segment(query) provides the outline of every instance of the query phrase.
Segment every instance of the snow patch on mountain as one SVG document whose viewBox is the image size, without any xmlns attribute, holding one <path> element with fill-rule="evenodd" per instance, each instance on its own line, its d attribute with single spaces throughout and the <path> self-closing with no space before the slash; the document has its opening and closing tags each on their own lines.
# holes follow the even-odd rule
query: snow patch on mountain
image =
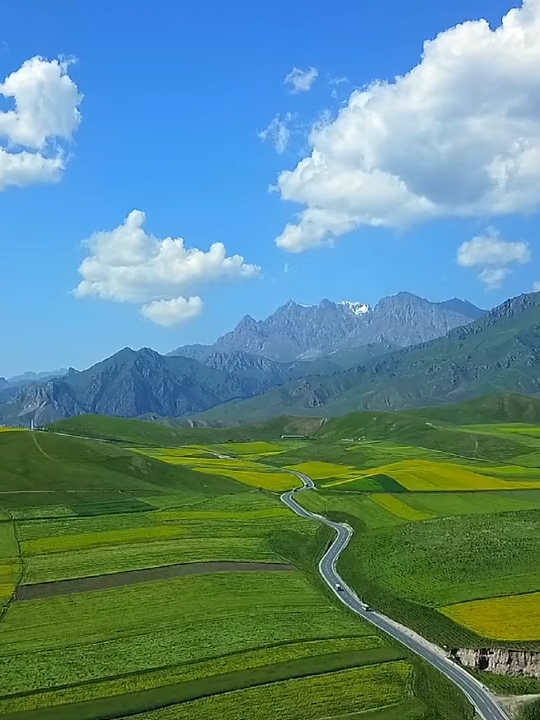
<svg viewBox="0 0 540 720">
<path fill-rule="evenodd" d="M 353 301 L 344 300 L 339 302 L 338 304 L 347 308 L 355 315 L 358 316 L 363 315 L 369 312 L 370 308 L 368 304 L 359 302 Z"/>
</svg>

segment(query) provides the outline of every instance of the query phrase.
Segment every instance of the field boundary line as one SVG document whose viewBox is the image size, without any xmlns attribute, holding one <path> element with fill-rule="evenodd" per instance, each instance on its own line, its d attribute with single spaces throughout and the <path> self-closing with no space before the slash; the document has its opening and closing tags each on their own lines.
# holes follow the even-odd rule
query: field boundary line
<svg viewBox="0 0 540 720">
<path fill-rule="evenodd" d="M 23 557 L 20 538 L 16 521 L 9 510 L 5 510 L 10 516 L 13 527 L 14 535 L 18 550 L 19 568 L 20 568 L 19 575 L 14 587 L 11 597 L 0 612 L 0 624 L 3 622 L 12 604 L 14 603 L 18 589 L 25 577 L 26 573 L 26 564 Z"/>
<path fill-rule="evenodd" d="M 51 456 L 42 448 L 37 439 L 34 431 L 31 433 L 33 441 L 37 448 L 39 452 L 52 462 L 58 463 L 59 461 Z"/>
</svg>

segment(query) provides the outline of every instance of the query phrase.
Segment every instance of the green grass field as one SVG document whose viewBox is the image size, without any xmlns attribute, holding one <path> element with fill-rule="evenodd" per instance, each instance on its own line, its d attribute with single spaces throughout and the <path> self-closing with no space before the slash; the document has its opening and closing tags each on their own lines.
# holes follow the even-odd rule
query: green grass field
<svg viewBox="0 0 540 720">
<path fill-rule="evenodd" d="M 319 492 L 299 496 L 300 501 L 308 508 L 348 522 L 355 527 L 355 537 L 339 564 L 343 574 L 373 605 L 439 643 L 452 647 L 469 646 L 478 647 L 503 646 L 540 650 L 537 627 L 540 604 L 540 426 L 518 421 L 519 413 L 510 422 L 482 424 L 467 425 L 462 410 L 449 409 L 446 429 L 447 408 L 425 416 L 437 421 L 423 431 L 419 423 L 421 411 L 402 415 L 382 412 L 374 428 L 366 428 L 364 414 L 331 420 L 323 428 L 334 440 L 326 456 L 328 462 L 342 466 L 341 471 L 318 478 Z M 328 442 L 324 437 L 313 452 L 311 445 L 276 457 L 275 462 L 323 463 Z M 481 673 L 484 681 L 507 692 L 540 691 L 540 682 L 532 678 L 499 678 Z M 402 486 L 399 492 L 372 480 L 387 476 Z M 435 449 L 432 431 L 444 431 L 439 447 Z M 450 446 L 446 441 L 459 433 L 463 437 Z M 485 451 L 499 441 L 500 447 L 491 453 Z M 476 403 L 469 411 L 484 412 Z"/>
<path fill-rule="evenodd" d="M 75 720 L 130 717 L 217 717 L 276 717 L 305 718 L 306 706 L 310 715 L 373 711 L 372 716 L 422 719 L 432 704 L 431 693 L 413 682 L 425 669 L 328 596 L 318 580 L 315 567 L 329 534 L 322 528 L 291 513 L 279 500 L 279 492 L 297 484 L 296 478 L 279 469 L 256 464 L 255 458 L 275 457 L 279 443 L 232 443 L 238 451 L 231 460 L 214 456 L 212 448 L 204 445 L 133 450 L 113 444 L 45 433 L 5 432 L 0 439 L 7 462 L 0 472 L 0 600 L 5 609 L 0 620 L 0 716 L 22 720 Z M 469 719 L 466 704 L 458 719 Z"/>
<path fill-rule="evenodd" d="M 291 474 L 272 467 L 260 464 L 248 454 L 246 447 L 247 443 L 237 443 L 244 449 L 238 458 L 223 455 L 220 447 L 213 455 L 209 452 L 205 454 L 196 453 L 189 455 L 182 451 L 175 449 L 134 448 L 137 453 L 178 467 L 186 467 L 198 472 L 230 478 L 249 486 L 276 492 L 283 492 L 298 485 L 298 480 Z M 260 447 L 262 443 L 252 443 L 256 447 Z M 261 454 L 253 453 L 254 457 L 261 457 Z"/>
<path fill-rule="evenodd" d="M 496 422 L 483 423 L 488 409 L 464 404 L 459 410 L 405 413 L 359 413 L 326 421 L 283 418 L 257 426 L 230 429 L 186 428 L 90 416 L 64 421 L 55 427 L 65 433 L 97 438 L 67 437 L 51 433 L 2 432 L 0 441 L 0 543 L 0 716 L 21 720 L 93 720 L 100 718 L 276 718 L 295 719 L 470 720 L 471 707 L 449 683 L 341 607 L 320 582 L 315 567 L 332 533 L 293 514 L 279 501 L 279 494 L 299 484 L 287 469 L 303 470 L 316 480 L 319 490 L 297 496 L 307 508 L 350 523 L 356 531 L 338 566 L 346 579 L 374 606 L 439 643 L 454 647 L 495 645 L 539 649 L 536 614 L 540 600 L 540 460 L 540 434 L 530 407 L 524 423 L 497 410 Z M 494 678 L 481 674 L 484 681 L 509 692 L 535 689 L 540 683 L 526 678 Z M 287 431 L 312 437 L 279 440 Z"/>
</svg>

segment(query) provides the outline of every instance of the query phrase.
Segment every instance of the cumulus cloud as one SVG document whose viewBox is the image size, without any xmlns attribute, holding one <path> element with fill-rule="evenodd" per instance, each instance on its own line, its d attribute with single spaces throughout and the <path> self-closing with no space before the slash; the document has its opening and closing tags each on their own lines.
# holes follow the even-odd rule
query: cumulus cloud
<svg viewBox="0 0 540 720">
<path fill-rule="evenodd" d="M 540 282 L 535 282 L 533 286 L 533 291 L 536 292 L 540 292 Z"/>
<path fill-rule="evenodd" d="M 263 142 L 270 141 L 272 142 L 277 152 L 281 154 L 286 150 L 291 136 L 291 123 L 293 120 L 293 115 L 287 112 L 283 117 L 276 115 L 265 129 L 259 132 L 258 136 Z"/>
<path fill-rule="evenodd" d="M 194 318 L 202 312 L 203 308 L 203 302 L 200 297 L 196 296 L 185 298 L 181 296 L 167 300 L 157 300 L 142 306 L 141 311 L 142 315 L 155 323 L 165 327 L 170 327 Z"/>
<path fill-rule="evenodd" d="M 499 288 L 511 271 L 510 266 L 517 264 L 525 264 L 530 262 L 531 256 L 529 246 L 523 242 L 512 242 L 504 240 L 495 229 L 490 228 L 485 235 L 475 237 L 459 246 L 457 256 L 457 264 L 463 267 L 480 269 L 479 278 L 489 289 Z"/>
<path fill-rule="evenodd" d="M 14 103 L 13 109 L 0 112 L 0 158 L 0 190 L 12 185 L 22 186 L 37 183 L 58 181 L 66 163 L 66 154 L 60 143 L 71 139 L 81 120 L 79 108 L 82 98 L 76 85 L 68 74 L 69 60 L 46 60 L 40 57 L 33 57 L 8 76 L 0 86 L 0 94 Z"/>
<path fill-rule="evenodd" d="M 146 217 L 142 211 L 133 210 L 121 225 L 110 231 L 96 232 L 86 242 L 89 253 L 78 269 L 83 279 L 73 293 L 80 298 L 94 297 L 104 300 L 135 303 L 141 305 L 141 311 L 144 316 L 159 324 L 167 326 L 195 316 L 202 310 L 202 300 L 197 296 L 185 297 L 185 293 L 209 282 L 227 279 L 250 278 L 259 274 L 260 270 L 258 266 L 246 263 L 241 255 L 227 256 L 225 246 L 219 242 L 212 244 L 207 252 L 194 248 L 187 248 L 182 238 L 159 239 L 147 233 L 143 227 Z"/>
<path fill-rule="evenodd" d="M 398 228 L 444 216 L 481 217 L 532 211 L 540 207 L 540 0 L 525 0 L 522 7 L 510 10 L 493 31 L 485 20 L 466 22 L 439 34 L 434 40 L 426 41 L 420 63 L 405 75 L 388 82 L 378 81 L 352 93 L 347 104 L 329 121 L 312 129 L 310 136 L 311 153 L 292 170 L 281 172 L 276 186 L 282 198 L 305 206 L 296 222 L 287 226 L 275 242 L 288 251 L 297 252 L 325 243 L 332 238 L 364 225 Z"/>
<path fill-rule="evenodd" d="M 290 86 L 290 91 L 292 94 L 296 94 L 309 91 L 318 76 L 318 71 L 316 67 L 311 67 L 306 70 L 302 70 L 296 67 L 294 67 L 287 75 L 284 80 L 284 83 Z"/>
</svg>

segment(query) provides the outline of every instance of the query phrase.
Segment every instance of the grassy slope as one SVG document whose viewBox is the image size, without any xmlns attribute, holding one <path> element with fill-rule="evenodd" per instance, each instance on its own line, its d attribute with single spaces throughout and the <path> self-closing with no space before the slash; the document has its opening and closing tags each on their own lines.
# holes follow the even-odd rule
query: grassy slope
<svg viewBox="0 0 540 720">
<path fill-rule="evenodd" d="M 137 445 L 172 447 L 193 444 L 221 443 L 235 440 L 242 441 L 274 439 L 282 434 L 309 434 L 318 428 L 320 421 L 306 418 L 280 417 L 257 425 L 245 426 L 238 428 L 207 428 L 203 427 L 191 428 L 172 427 L 163 423 L 93 415 L 84 415 L 52 423 L 48 429 L 54 432 L 111 440 Z"/>
<path fill-rule="evenodd" d="M 309 546 L 311 544 L 305 542 L 306 538 L 292 529 L 288 530 L 281 529 L 274 534 L 274 547 L 278 552 L 281 557 L 286 557 L 293 560 L 298 567 L 302 567 L 315 584 L 320 587 L 315 573 L 313 561 L 318 547 L 322 548 L 327 538 L 324 532 L 315 534 L 322 545 Z M 444 718 L 448 717 L 463 718 L 468 717 L 466 708 L 462 713 L 453 715 L 445 714 L 448 710 L 448 705 L 444 704 L 437 715 L 433 715 L 433 717 Z M 99 445 L 100 448 L 107 447 L 123 456 L 125 462 L 125 457 L 130 454 L 118 448 L 112 448 L 101 443 Z M 86 443 L 83 441 L 78 441 L 68 438 L 61 439 L 71 442 L 81 442 L 85 445 L 92 445 L 94 448 L 99 444 L 95 443 Z M 189 439 L 192 443 L 196 437 L 199 443 L 200 436 L 199 431 L 195 430 L 196 435 Z M 298 555 L 298 550 L 301 546 L 304 557 Z M 43 436 L 42 434 L 37 434 L 40 441 Z M 275 439 L 275 435 L 265 435 Z M 168 492 L 174 492 L 173 488 L 169 488 Z M 430 706 L 434 707 L 436 703 L 432 702 Z M 384 509 L 378 508 L 383 513 L 385 513 Z M 435 697 L 439 697 L 438 689 Z M 215 438 L 214 431 L 211 431 L 213 437 Z M 220 501 L 216 496 L 216 502 Z M 414 715 L 414 717 L 420 717 L 420 715 Z M 390 512 L 385 515 L 391 516 Z M 451 687 L 449 692 L 452 692 Z"/>
<path fill-rule="evenodd" d="M 444 407 L 428 407 L 415 410 L 407 411 L 407 416 L 418 417 L 437 423 L 451 425 L 467 425 L 487 423 L 528 423 L 540 425 L 540 398 L 512 393 L 499 393 Z"/>
<path fill-rule="evenodd" d="M 196 472 L 188 468 L 180 468 L 138 455 L 110 444 L 93 441 L 55 435 L 51 433 L 3 432 L 0 436 L 0 485 L 3 492 L 0 498 L 0 505 L 12 507 L 28 505 L 61 504 L 67 500 L 72 504 L 76 495 L 82 502 L 87 496 L 93 500 L 104 499 L 111 494 L 151 495 L 169 491 L 197 495 L 203 498 L 212 495 L 246 491 L 245 487 L 231 479 L 210 476 Z"/>
<path fill-rule="evenodd" d="M 157 582 L 13 604 L 3 620 L 0 665 L 5 691 L 22 695 L 0 701 L 1 716 L 23 709 L 25 718 L 117 717 L 122 710 L 145 708 L 207 694 L 272 681 L 279 698 L 281 679 L 311 675 L 330 687 L 325 673 L 382 661 L 377 679 L 378 697 L 385 698 L 393 685 L 407 691 L 402 677 L 386 678 L 384 663 L 403 655 L 403 651 L 387 645 L 375 650 L 371 661 L 362 649 L 332 653 L 331 648 L 311 660 L 282 662 L 279 653 L 256 672 L 243 670 L 227 675 L 225 658 L 221 676 L 209 666 L 193 686 L 187 676 L 195 658 L 237 652 L 274 643 L 317 638 L 364 638 L 372 630 L 325 597 L 316 574 L 316 559 L 329 538 L 326 530 L 285 512 L 274 496 L 255 492 L 225 478 L 201 474 L 142 457 L 112 444 L 42 433 L 2 433 L 3 464 L 0 482 L 12 492 L 0 497 L 0 501 L 23 515 L 17 522 L 27 582 L 108 572 L 118 569 L 217 557 L 221 542 L 223 557 L 231 556 L 231 542 L 237 539 L 245 551 L 252 539 L 264 540 L 272 558 L 292 561 L 300 570 L 283 578 L 263 573 L 255 577 L 220 575 Z M 119 493 L 124 503 L 144 497 L 147 512 L 111 514 L 110 493 Z M 83 517 L 72 515 L 88 492 L 95 512 L 85 512 Z M 75 702 L 88 697 L 90 704 L 47 711 L 47 704 Z M 173 656 L 178 667 L 161 674 L 154 669 Z M 39 512 L 35 504 L 45 501 L 57 503 Z M 168 541 L 156 536 L 168 528 L 173 533 Z M 113 701 L 96 699 L 117 693 L 124 694 Z M 413 705 L 423 713 L 426 704 L 415 700 Z M 176 684 L 164 686 L 169 671 Z M 165 511 L 152 510 L 161 500 Z M 216 544 L 203 556 L 206 543 Z M 178 555 L 178 547 L 187 547 L 187 553 Z M 167 556 L 166 543 L 176 554 Z M 350 701 L 359 702 L 356 689 Z M 140 687 L 142 695 L 128 693 Z"/>
<path fill-rule="evenodd" d="M 430 449 L 467 458 L 497 460 L 503 461 L 510 458 L 535 452 L 526 442 L 520 442 L 519 438 L 513 439 L 493 437 L 484 433 L 464 432 L 445 427 L 436 427 L 430 421 L 404 413 L 379 411 L 353 413 L 340 417 L 330 419 L 322 425 L 317 433 L 318 437 L 334 442 L 342 438 L 380 440 L 390 440 L 394 443 Z M 446 415 L 447 409 L 442 409 L 438 412 L 443 419 Z M 453 411 L 452 405 L 448 410 Z"/>
</svg>

